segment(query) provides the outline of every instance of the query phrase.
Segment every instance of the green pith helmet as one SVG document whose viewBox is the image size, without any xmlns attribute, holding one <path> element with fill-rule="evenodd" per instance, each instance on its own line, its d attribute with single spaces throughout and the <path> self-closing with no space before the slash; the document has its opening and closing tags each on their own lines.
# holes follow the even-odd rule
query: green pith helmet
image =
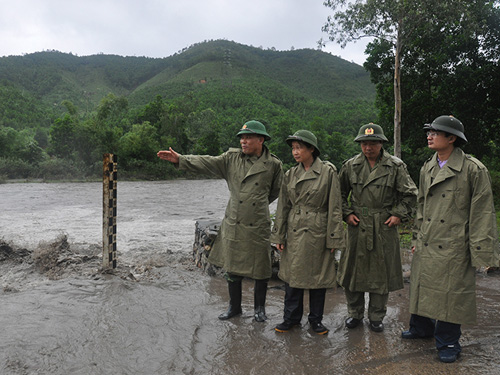
<svg viewBox="0 0 500 375">
<path fill-rule="evenodd" d="M 300 130 L 294 133 L 294 134 L 287 137 L 286 142 L 291 146 L 293 141 L 300 141 L 315 148 L 315 154 L 316 156 L 320 154 L 320 151 L 317 145 L 317 139 L 315 135 L 311 132 L 306 130 Z"/>
<path fill-rule="evenodd" d="M 246 122 L 237 134 L 237 136 L 240 136 L 244 134 L 255 134 L 264 136 L 265 140 L 270 140 L 271 138 L 267 132 L 265 127 L 261 122 L 253 120 Z"/>
<path fill-rule="evenodd" d="M 382 127 L 376 124 L 371 123 L 364 125 L 360 128 L 357 136 L 354 140 L 355 142 L 368 141 L 381 141 L 386 142 L 389 140 L 385 136 Z"/>
<path fill-rule="evenodd" d="M 450 115 L 443 115 L 438 117 L 430 124 L 425 124 L 423 129 L 427 131 L 429 130 L 433 130 L 445 132 L 456 136 L 466 142 L 468 142 L 465 136 L 464 131 L 464 127 L 461 121 L 454 117 Z"/>
</svg>

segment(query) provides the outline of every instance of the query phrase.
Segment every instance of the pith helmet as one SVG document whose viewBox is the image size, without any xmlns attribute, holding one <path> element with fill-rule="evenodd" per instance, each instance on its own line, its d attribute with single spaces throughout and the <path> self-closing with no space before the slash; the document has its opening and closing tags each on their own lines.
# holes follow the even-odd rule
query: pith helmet
<svg viewBox="0 0 500 375">
<path fill-rule="evenodd" d="M 364 125 L 360 128 L 357 136 L 354 140 L 355 142 L 368 141 L 381 141 L 386 142 L 389 140 L 385 136 L 382 127 L 376 124 L 371 123 Z"/>
<path fill-rule="evenodd" d="M 438 117 L 430 124 L 424 124 L 424 130 L 433 130 L 445 132 L 455 135 L 459 138 L 466 142 L 468 142 L 465 136 L 464 131 L 464 127 L 461 121 L 454 117 L 450 115 L 443 115 Z"/>
<path fill-rule="evenodd" d="M 256 134 L 264 136 L 265 140 L 270 140 L 271 138 L 267 132 L 265 127 L 261 122 L 253 120 L 246 122 L 237 134 L 237 136 L 240 136 L 244 134 Z"/>
<path fill-rule="evenodd" d="M 313 146 L 315 149 L 315 154 L 316 156 L 320 154 L 320 151 L 317 145 L 317 139 L 315 135 L 311 132 L 306 130 L 300 130 L 294 133 L 294 134 L 287 137 L 286 142 L 291 146 L 293 141 L 300 141 L 309 145 Z"/>
</svg>

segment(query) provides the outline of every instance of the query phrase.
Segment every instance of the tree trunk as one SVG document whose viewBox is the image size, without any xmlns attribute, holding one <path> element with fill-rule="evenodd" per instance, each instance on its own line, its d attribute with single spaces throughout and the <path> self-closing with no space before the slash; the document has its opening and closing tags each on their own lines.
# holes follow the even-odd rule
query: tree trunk
<svg viewBox="0 0 500 375">
<path fill-rule="evenodd" d="M 400 68 L 401 60 L 400 51 L 401 53 L 401 42 L 400 31 L 398 31 L 396 44 L 395 49 L 394 79 L 394 99 L 395 104 L 394 113 L 394 154 L 396 157 L 401 158 L 401 93 L 401 78 L 400 76 L 401 72 Z"/>
</svg>

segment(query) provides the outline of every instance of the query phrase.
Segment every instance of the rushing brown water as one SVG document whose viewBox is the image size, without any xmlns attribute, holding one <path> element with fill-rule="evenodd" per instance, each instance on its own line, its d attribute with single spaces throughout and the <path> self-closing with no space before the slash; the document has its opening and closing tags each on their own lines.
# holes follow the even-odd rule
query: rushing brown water
<svg viewBox="0 0 500 375">
<path fill-rule="evenodd" d="M 0 374 L 346 374 L 500 374 L 500 277 L 498 273 L 478 274 L 478 326 L 463 326 L 462 357 L 454 364 L 443 364 L 438 361 L 433 340 L 403 341 L 399 335 L 408 323 L 408 288 L 390 294 L 384 333 L 372 333 L 366 325 L 349 331 L 343 326 L 346 315 L 345 299 L 341 289 L 328 291 L 324 322 L 331 332 L 325 337 L 310 332 L 305 315 L 302 326 L 286 334 L 278 334 L 272 328 L 282 320 L 283 296 L 282 282 L 271 281 L 267 309 L 269 320 L 264 323 L 253 322 L 253 283 L 244 280 L 243 315 L 224 322 L 216 318 L 227 306 L 226 282 L 220 277 L 209 277 L 192 265 L 191 256 L 195 220 L 205 218 L 222 218 L 228 194 L 225 182 L 218 180 L 149 182 L 118 182 L 118 269 L 111 273 L 101 272 L 102 200 L 101 184 L 0 184 L 0 277 Z"/>
</svg>

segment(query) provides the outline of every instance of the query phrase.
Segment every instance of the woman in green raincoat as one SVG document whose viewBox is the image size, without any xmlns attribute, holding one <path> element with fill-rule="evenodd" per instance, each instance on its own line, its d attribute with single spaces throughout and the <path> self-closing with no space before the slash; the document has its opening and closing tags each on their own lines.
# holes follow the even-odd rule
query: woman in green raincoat
<svg viewBox="0 0 500 375">
<path fill-rule="evenodd" d="M 339 182 L 335 166 L 328 162 L 323 161 L 318 157 L 320 152 L 317 146 L 317 140 L 313 133 L 305 130 L 299 130 L 293 136 L 289 136 L 286 141 L 291 146 L 293 155 L 298 164 L 286 173 L 280 193 L 275 222 L 272 233 L 271 240 L 281 252 L 279 277 L 285 282 L 285 296 L 284 321 L 274 329 L 279 332 L 286 332 L 294 326 L 299 325 L 303 314 L 303 301 L 304 289 L 309 289 L 310 312 L 308 316 L 309 325 L 316 334 L 325 334 L 329 331 L 322 323 L 326 289 L 336 287 L 336 276 L 334 250 L 345 246 L 342 218 L 342 207 Z"/>
</svg>

